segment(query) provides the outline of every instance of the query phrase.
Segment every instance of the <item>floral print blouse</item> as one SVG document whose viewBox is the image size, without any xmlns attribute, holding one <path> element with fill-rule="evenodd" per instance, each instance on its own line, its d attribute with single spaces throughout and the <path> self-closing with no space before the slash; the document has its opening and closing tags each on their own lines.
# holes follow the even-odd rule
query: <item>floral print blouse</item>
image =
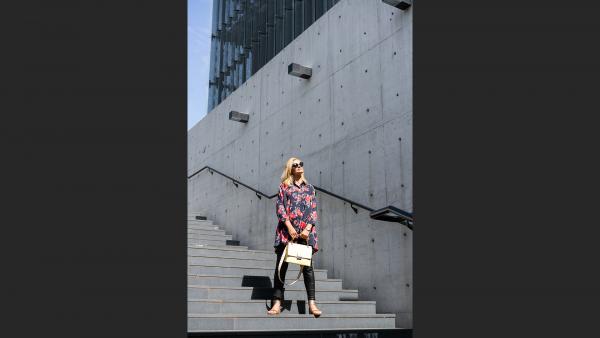
<svg viewBox="0 0 600 338">
<path fill-rule="evenodd" d="M 284 221 L 288 218 L 298 234 L 309 224 L 313 224 L 306 243 L 313 248 L 313 254 L 319 250 L 318 245 L 318 239 L 316 229 L 316 223 L 318 219 L 317 212 L 317 200 L 315 196 L 315 190 L 312 184 L 307 184 L 303 181 L 299 186 L 294 183 L 289 186 L 282 182 L 279 186 L 279 191 L 276 203 L 276 213 L 279 221 L 276 229 L 274 245 L 276 251 L 278 246 L 283 245 L 284 247 L 291 238 Z M 297 238 L 296 242 L 304 241 L 301 236 Z"/>
</svg>

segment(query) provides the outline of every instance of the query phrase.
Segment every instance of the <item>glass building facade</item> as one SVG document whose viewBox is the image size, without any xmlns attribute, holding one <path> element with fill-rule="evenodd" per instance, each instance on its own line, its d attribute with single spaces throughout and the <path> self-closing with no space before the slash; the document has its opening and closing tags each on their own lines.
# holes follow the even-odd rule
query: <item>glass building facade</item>
<svg viewBox="0 0 600 338">
<path fill-rule="evenodd" d="M 213 0 L 211 47 L 209 79 L 208 113 L 249 78 L 329 9 L 340 0 Z"/>
</svg>

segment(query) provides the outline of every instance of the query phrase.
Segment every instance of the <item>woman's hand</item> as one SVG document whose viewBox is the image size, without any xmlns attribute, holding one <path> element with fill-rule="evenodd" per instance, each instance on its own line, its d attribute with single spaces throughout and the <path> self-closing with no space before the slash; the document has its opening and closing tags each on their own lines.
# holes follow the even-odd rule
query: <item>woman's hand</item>
<svg viewBox="0 0 600 338">
<path fill-rule="evenodd" d="M 288 227 L 288 233 L 291 235 L 292 239 L 296 239 L 298 236 L 298 234 L 293 226 L 289 226 L 291 227 Z"/>
<path fill-rule="evenodd" d="M 307 240 L 309 236 L 309 232 L 308 229 L 304 229 L 300 234 L 300 237 L 306 240 L 306 238 Z"/>
</svg>

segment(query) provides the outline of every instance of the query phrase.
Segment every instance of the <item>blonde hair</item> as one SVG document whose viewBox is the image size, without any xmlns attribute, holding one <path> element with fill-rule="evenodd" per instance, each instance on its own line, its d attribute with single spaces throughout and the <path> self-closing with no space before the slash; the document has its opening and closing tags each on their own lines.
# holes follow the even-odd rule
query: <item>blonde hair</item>
<svg viewBox="0 0 600 338">
<path fill-rule="evenodd" d="M 292 167 L 292 163 L 296 160 L 301 160 L 295 157 L 290 157 L 287 161 L 283 169 L 283 172 L 281 176 L 281 183 L 285 183 L 288 186 L 292 185 L 293 183 Z M 307 180 L 304 175 L 304 171 L 303 173 L 302 171 L 300 181 L 304 181 L 307 185 L 309 184 Z"/>
</svg>

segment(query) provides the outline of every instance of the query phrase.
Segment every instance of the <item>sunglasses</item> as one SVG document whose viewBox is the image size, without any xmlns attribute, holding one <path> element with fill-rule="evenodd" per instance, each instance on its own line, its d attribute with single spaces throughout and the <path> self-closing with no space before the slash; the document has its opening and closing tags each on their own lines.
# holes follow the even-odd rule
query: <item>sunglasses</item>
<svg viewBox="0 0 600 338">
<path fill-rule="evenodd" d="M 299 167 L 297 166 L 303 167 L 303 163 L 302 161 L 298 163 L 293 163 L 292 165 L 292 169 L 293 168 Z"/>
</svg>

